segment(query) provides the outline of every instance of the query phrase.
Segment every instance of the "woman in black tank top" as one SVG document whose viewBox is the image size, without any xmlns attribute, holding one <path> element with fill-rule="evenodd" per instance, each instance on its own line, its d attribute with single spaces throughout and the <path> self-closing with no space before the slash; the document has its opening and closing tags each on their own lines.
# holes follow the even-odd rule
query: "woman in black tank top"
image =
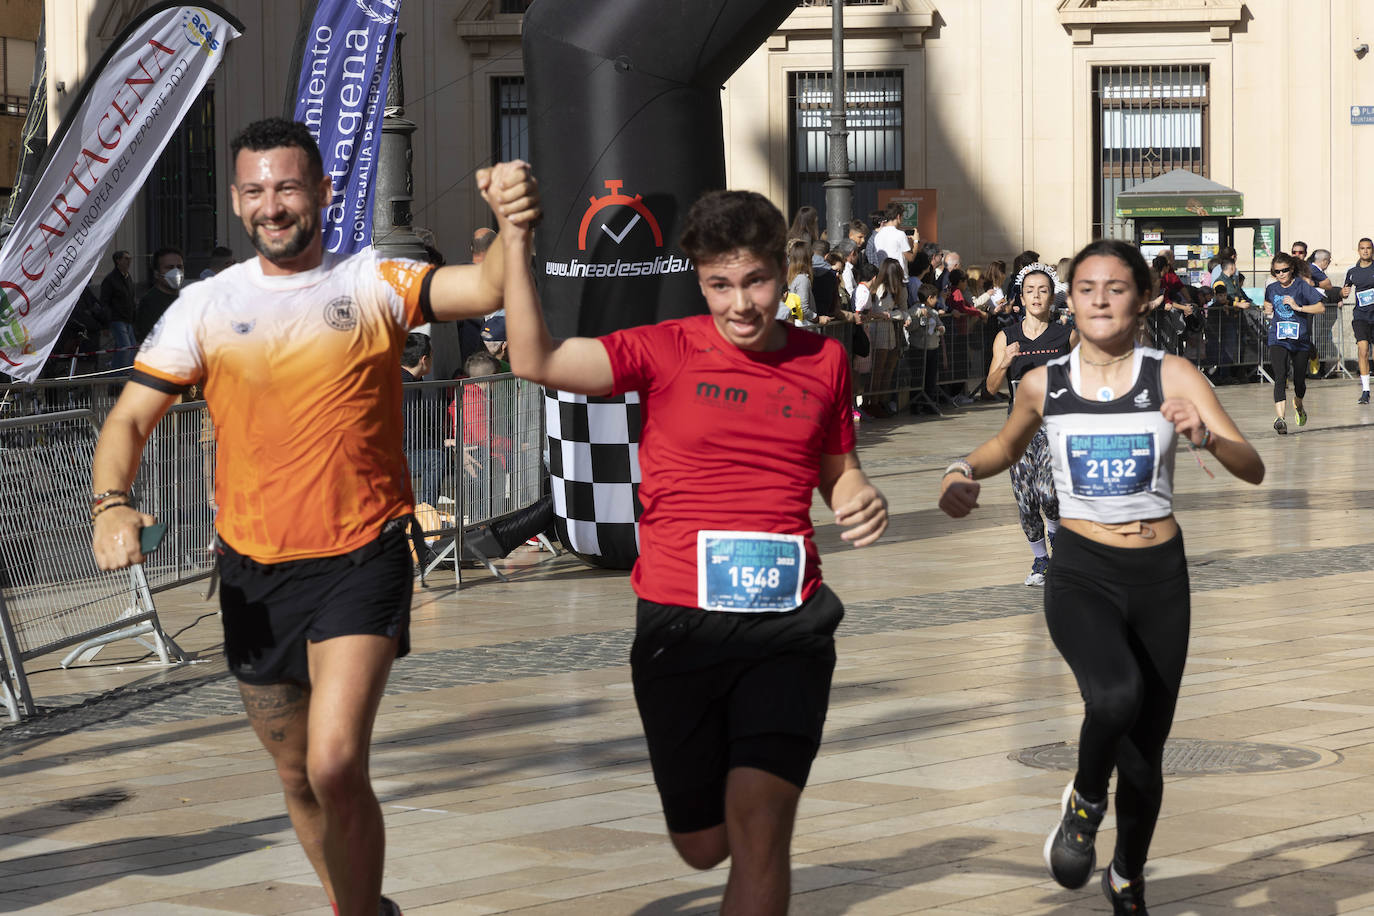
<svg viewBox="0 0 1374 916">
<path fill-rule="evenodd" d="M 1026 372 L 1070 351 L 1077 342 L 1077 335 L 1066 326 L 1051 320 L 1057 280 L 1054 270 L 1046 265 L 1034 262 L 1019 273 L 1015 283 L 1026 311 L 1026 318 L 999 331 L 994 341 L 992 365 L 986 382 L 989 392 L 997 392 L 1005 377 L 1009 382 L 1014 405 L 1016 384 Z M 1059 525 L 1059 506 L 1054 484 L 1048 441 L 1042 428 L 1037 432 L 1022 457 L 1011 466 L 1010 473 L 1013 493 L 1017 503 L 1021 526 L 1033 553 L 1032 570 L 1023 583 L 1027 586 L 1043 586 L 1049 565 L 1048 546 L 1052 544 Z"/>
<path fill-rule="evenodd" d="M 1043 844 L 1044 858 L 1052 876 L 1064 887 L 1079 888 L 1089 881 L 1096 865 L 1095 836 L 1108 807 L 1109 780 L 1115 770 L 1116 849 L 1101 882 L 1114 914 L 1145 916 L 1144 870 L 1163 795 L 1162 761 L 1186 662 L 1190 616 L 1190 589 L 1183 540 L 1172 510 L 1172 455 L 1178 435 L 1214 456 L 1228 472 L 1256 485 L 1264 478 L 1264 463 L 1224 410 L 1202 374 L 1186 360 L 1157 351 L 1136 352 L 1135 342 L 1148 301 L 1152 279 L 1138 249 L 1117 240 L 1100 240 L 1081 250 L 1069 267 L 1069 295 L 1082 343 L 1068 355 L 1024 374 L 1013 410 L 1000 433 L 948 468 L 942 482 L 940 507 L 957 519 L 976 509 L 980 478 L 998 474 L 1019 459 L 1047 423 L 1064 516 L 1045 583 L 1045 616 L 1048 633 L 1073 673 L 1085 702 L 1076 772 L 1061 796 L 1059 819 Z"/>
</svg>

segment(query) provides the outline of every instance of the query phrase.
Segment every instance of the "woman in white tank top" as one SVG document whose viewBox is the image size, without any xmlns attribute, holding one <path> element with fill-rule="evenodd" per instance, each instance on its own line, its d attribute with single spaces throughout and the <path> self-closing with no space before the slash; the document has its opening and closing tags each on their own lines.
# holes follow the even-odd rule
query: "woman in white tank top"
<svg viewBox="0 0 1374 916">
<path fill-rule="evenodd" d="M 1085 702 L 1077 771 L 1061 797 L 1061 818 L 1045 841 L 1044 856 L 1052 876 L 1065 888 L 1083 887 L 1096 867 L 1095 834 L 1107 808 L 1109 776 L 1116 770 L 1117 844 L 1110 867 L 1103 870 L 1102 887 L 1116 914 L 1144 914 L 1144 865 L 1163 795 L 1162 760 L 1186 659 L 1190 613 L 1188 575 L 1182 536 L 1172 511 L 1173 451 L 1178 435 L 1211 454 L 1234 476 L 1258 485 L 1265 467 L 1196 368 L 1181 358 L 1135 346 L 1140 321 L 1149 307 L 1150 273 L 1138 249 L 1118 240 L 1094 242 L 1077 255 L 1068 269 L 1068 295 L 1080 338 L 1078 348 L 1023 376 L 1011 414 L 999 433 L 946 470 L 939 505 L 951 517 L 963 517 L 976 507 L 980 478 L 1000 474 L 1023 454 L 1043 422 L 1047 434 L 1060 506 L 1061 524 L 1046 578 L 1045 611 L 1049 634 L 1074 674 Z"/>
</svg>

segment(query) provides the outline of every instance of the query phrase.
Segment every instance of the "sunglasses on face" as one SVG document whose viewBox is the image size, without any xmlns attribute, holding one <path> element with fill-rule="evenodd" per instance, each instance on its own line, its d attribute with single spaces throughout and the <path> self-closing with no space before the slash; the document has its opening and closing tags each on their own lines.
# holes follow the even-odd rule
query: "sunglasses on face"
<svg viewBox="0 0 1374 916">
<path fill-rule="evenodd" d="M 1271 270 L 1271 276 L 1278 276 L 1281 274 L 1287 274 L 1292 272 L 1292 268 L 1276 268 Z"/>
</svg>

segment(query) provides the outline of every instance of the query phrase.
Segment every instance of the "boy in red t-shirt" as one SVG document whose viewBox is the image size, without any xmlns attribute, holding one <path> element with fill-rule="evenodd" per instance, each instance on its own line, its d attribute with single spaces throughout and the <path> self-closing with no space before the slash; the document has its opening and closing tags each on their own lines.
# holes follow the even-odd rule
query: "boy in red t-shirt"
<svg viewBox="0 0 1374 916">
<path fill-rule="evenodd" d="M 709 313 L 616 332 L 601 338 L 550 339 L 529 273 L 505 283 L 506 320 L 514 373 L 551 387 L 595 396 L 637 391 L 642 403 L 640 556 L 631 579 L 639 599 L 631 663 L 636 697 L 672 842 L 686 863 L 705 869 L 732 858 L 723 913 L 784 914 L 790 887 L 790 840 L 797 804 L 820 741 L 835 659 L 833 634 L 844 612 L 840 602 L 823 583 L 808 512 L 817 487 L 854 547 L 875 542 L 887 525 L 886 500 L 865 476 L 855 455 L 848 359 L 838 342 L 778 323 L 774 317 L 783 289 L 786 224 L 775 206 L 753 192 L 709 192 L 690 209 L 679 245 L 694 262 Z M 530 231 L 501 225 L 507 264 L 529 263 Z M 508 183 L 501 168 L 479 180 L 499 217 L 505 202 L 486 188 Z"/>
</svg>

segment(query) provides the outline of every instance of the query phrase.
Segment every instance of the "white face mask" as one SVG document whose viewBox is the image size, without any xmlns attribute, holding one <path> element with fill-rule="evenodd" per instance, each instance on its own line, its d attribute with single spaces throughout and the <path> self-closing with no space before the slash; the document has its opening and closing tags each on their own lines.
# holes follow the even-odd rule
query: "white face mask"
<svg viewBox="0 0 1374 916">
<path fill-rule="evenodd" d="M 163 275 L 164 281 L 168 286 L 175 290 L 179 290 L 183 285 L 185 276 L 183 268 L 176 267 L 168 270 Z"/>
</svg>

